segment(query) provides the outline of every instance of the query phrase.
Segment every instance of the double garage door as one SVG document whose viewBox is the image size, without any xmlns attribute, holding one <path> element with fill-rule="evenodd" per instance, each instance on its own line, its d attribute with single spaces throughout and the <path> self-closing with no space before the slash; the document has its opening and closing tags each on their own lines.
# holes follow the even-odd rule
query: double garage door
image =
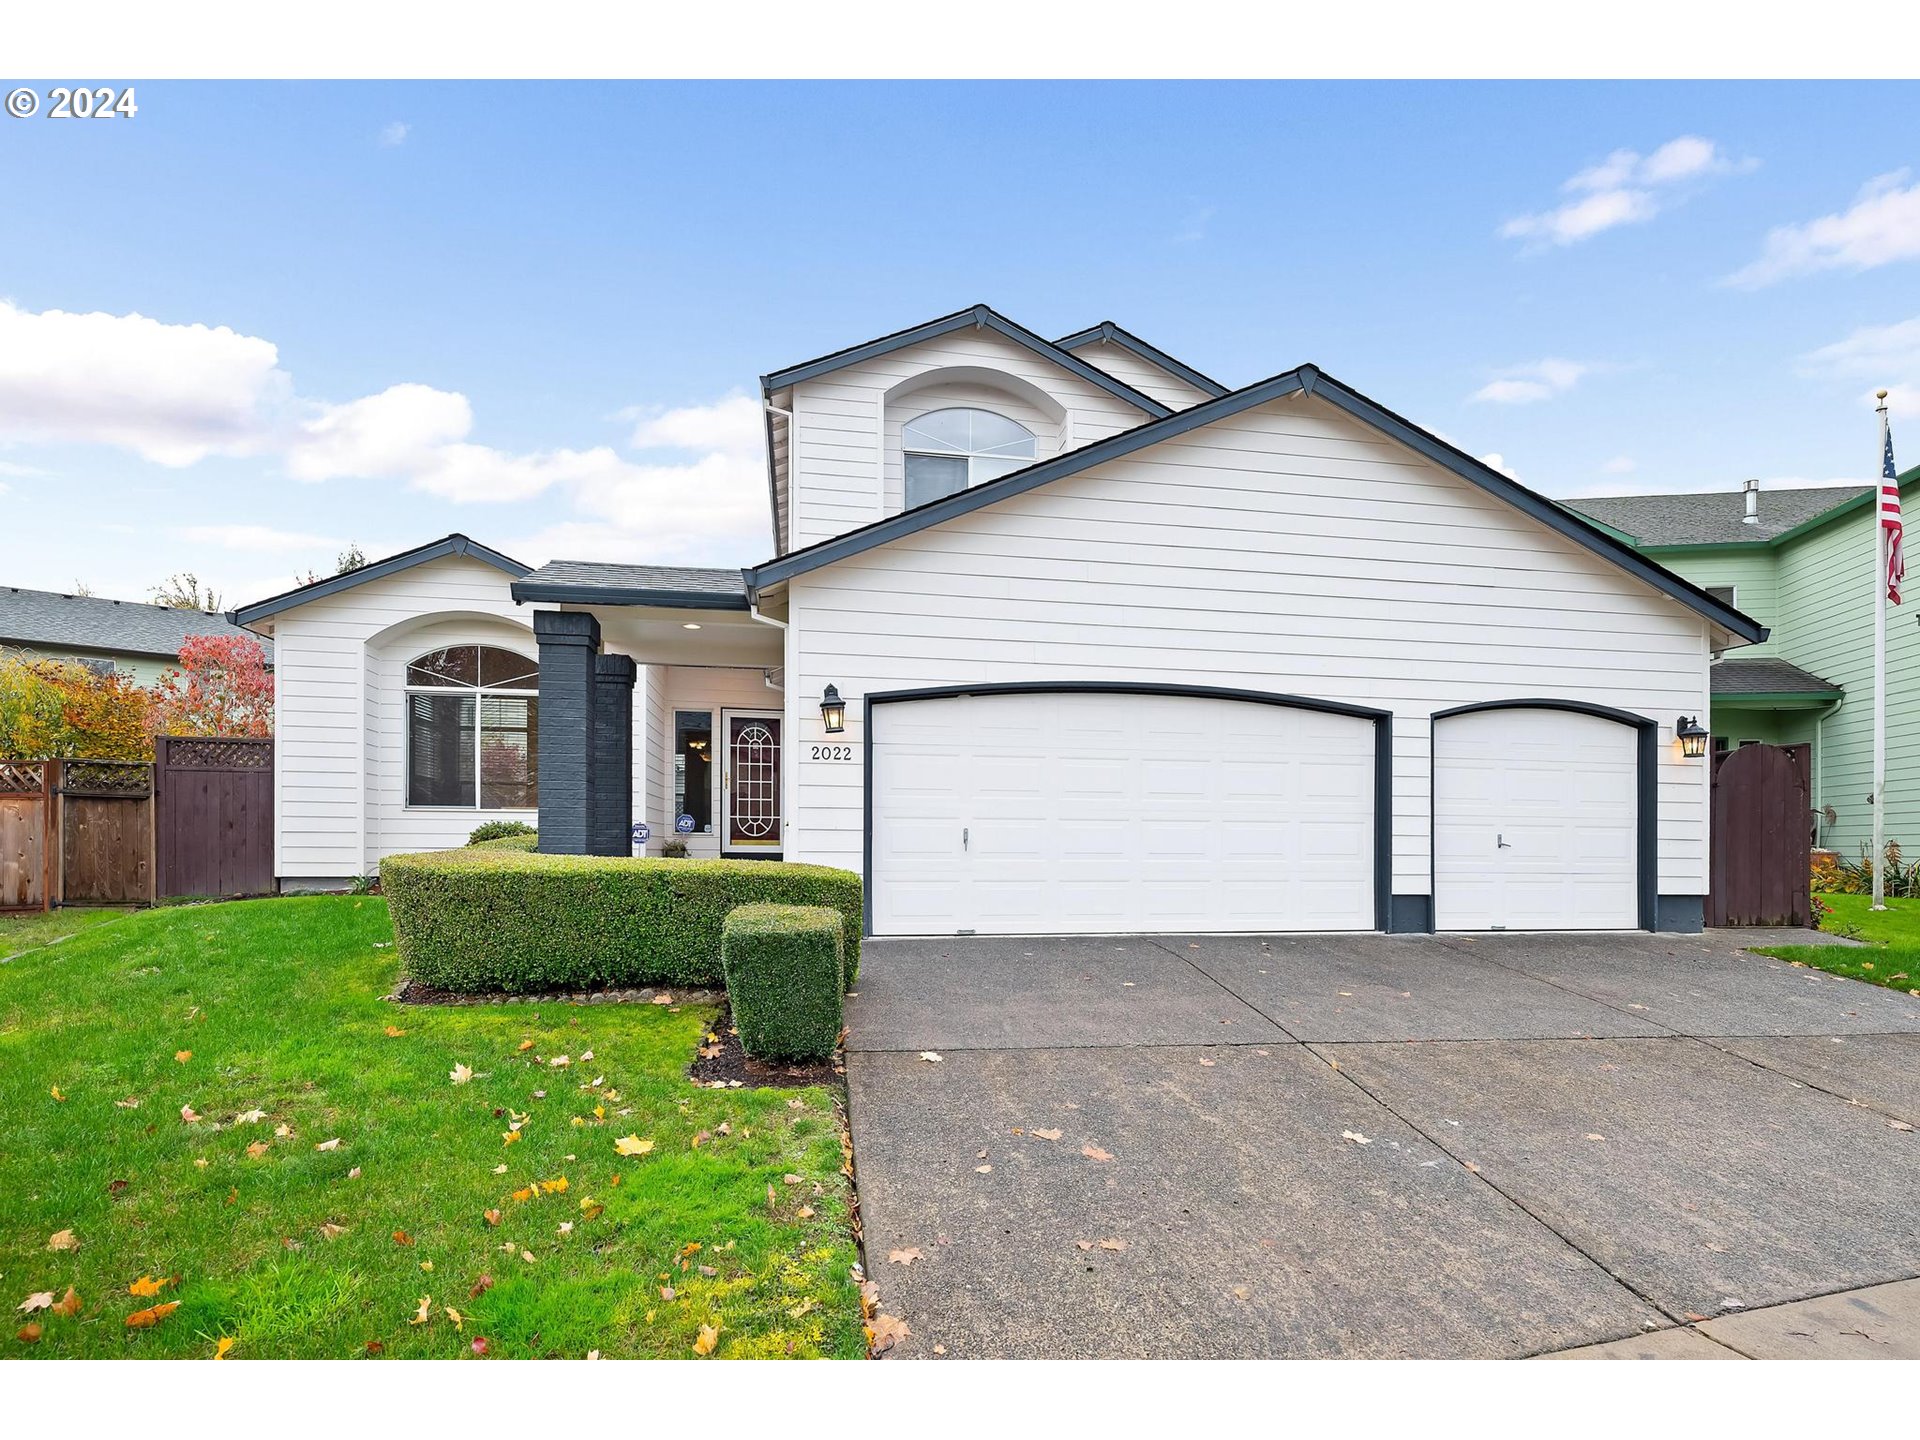
<svg viewBox="0 0 1920 1440">
<path fill-rule="evenodd" d="M 1375 930 L 1376 724 L 1363 716 L 1212 696 L 1062 691 L 979 694 L 885 702 L 874 707 L 870 774 L 872 927 L 877 935 Z M 1636 742 L 1631 726 L 1564 711 L 1514 708 L 1444 717 L 1434 724 L 1434 912 L 1437 929 L 1629 929 L 1637 924 Z"/>
</svg>

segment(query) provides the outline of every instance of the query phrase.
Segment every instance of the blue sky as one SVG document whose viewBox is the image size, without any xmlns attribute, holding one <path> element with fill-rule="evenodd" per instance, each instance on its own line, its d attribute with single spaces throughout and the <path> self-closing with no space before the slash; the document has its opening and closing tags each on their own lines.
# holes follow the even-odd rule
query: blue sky
<svg viewBox="0 0 1920 1440">
<path fill-rule="evenodd" d="M 458 529 L 518 555 L 746 564 L 769 554 L 754 409 L 758 374 L 982 300 L 1049 336 L 1111 318 L 1232 386 L 1310 361 L 1552 495 L 1868 478 L 1877 450 L 1868 391 L 1895 385 L 1895 447 L 1920 462 L 1920 179 L 1920 87 L 1897 84 L 190 84 L 138 85 L 138 116 L 109 121 L 0 120 L 0 472 L 4 583 L 137 597 L 172 570 L 196 570 L 234 603 L 282 589 L 350 540 L 379 555 Z"/>
</svg>

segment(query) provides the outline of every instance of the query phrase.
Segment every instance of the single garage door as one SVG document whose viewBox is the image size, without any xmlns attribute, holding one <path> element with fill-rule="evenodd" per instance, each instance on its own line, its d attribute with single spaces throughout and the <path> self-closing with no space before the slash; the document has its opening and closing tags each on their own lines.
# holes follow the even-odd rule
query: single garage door
<svg viewBox="0 0 1920 1440">
<path fill-rule="evenodd" d="M 886 702 L 873 707 L 871 794 L 873 926 L 879 935 L 1354 930 L 1374 928 L 1374 724 L 1366 718 L 1234 699 L 1112 692 L 989 693 Z"/>
<path fill-rule="evenodd" d="M 1472 712 L 1438 719 L 1434 727 L 1434 841 L 1435 925 L 1440 930 L 1589 930 L 1638 928 L 1637 732 L 1629 725 L 1578 712 L 1523 708 Z"/>
</svg>

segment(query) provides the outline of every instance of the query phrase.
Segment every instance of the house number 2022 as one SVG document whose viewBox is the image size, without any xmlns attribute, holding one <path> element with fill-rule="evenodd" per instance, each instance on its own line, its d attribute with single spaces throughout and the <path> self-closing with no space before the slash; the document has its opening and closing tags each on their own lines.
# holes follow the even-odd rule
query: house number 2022
<svg viewBox="0 0 1920 1440">
<path fill-rule="evenodd" d="M 810 758 L 816 760 L 851 761 L 854 757 L 854 747 L 846 744 L 812 744 L 810 748 Z"/>
</svg>

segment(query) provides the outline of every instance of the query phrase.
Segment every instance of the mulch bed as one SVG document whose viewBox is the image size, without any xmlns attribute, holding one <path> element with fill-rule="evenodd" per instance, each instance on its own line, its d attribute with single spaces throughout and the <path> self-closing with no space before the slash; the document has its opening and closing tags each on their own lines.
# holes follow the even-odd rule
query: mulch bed
<svg viewBox="0 0 1920 1440">
<path fill-rule="evenodd" d="M 748 1058 L 732 1025 L 730 1007 L 722 1000 L 719 1016 L 710 1030 L 711 1043 L 704 1039 L 687 1074 L 695 1083 L 710 1088 L 793 1088 L 812 1085 L 839 1087 L 844 1085 L 844 1064 L 838 1057 L 829 1061 L 796 1063 L 760 1061 Z"/>
</svg>

